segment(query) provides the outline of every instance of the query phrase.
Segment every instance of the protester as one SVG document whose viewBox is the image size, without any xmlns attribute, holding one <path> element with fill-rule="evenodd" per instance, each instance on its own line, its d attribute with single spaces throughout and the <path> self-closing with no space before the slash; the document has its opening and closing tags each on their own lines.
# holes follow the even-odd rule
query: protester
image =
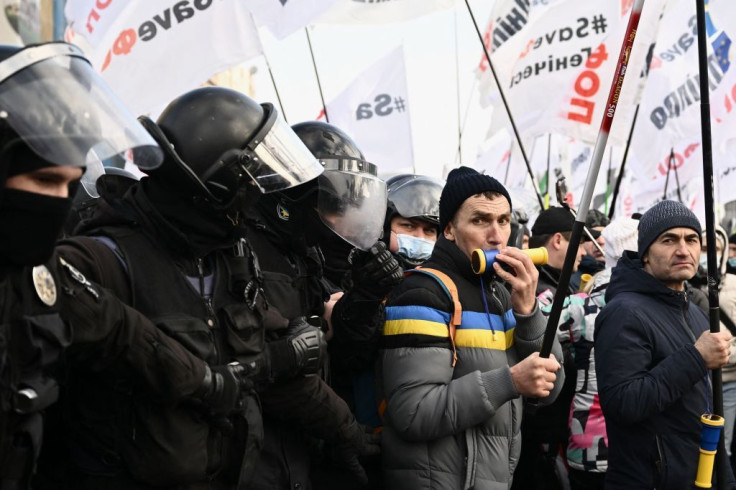
<svg viewBox="0 0 736 490">
<path fill-rule="evenodd" d="M 695 275 L 699 261 L 701 226 L 695 215 L 680 202 L 661 201 L 646 212 L 640 219 L 637 254 L 626 252 L 614 268 L 606 295 L 606 305 L 596 319 L 595 360 L 601 404 L 606 421 L 609 449 L 609 463 L 605 481 L 607 489 L 656 488 L 691 488 L 696 474 L 701 432 L 700 415 L 712 412 L 712 396 L 708 370 L 723 367 L 728 361 L 731 334 L 727 331 L 712 334 L 705 314 L 692 303 L 686 281 Z M 729 486 L 733 485 L 733 475 L 728 467 Z"/>
<path fill-rule="evenodd" d="M 426 176 L 410 174 L 403 174 L 392 178 L 387 181 L 388 203 L 384 224 L 383 241 L 405 269 L 410 269 L 418 266 L 425 262 L 430 256 L 435 243 L 439 235 L 439 199 L 444 183 L 436 179 Z"/>
<path fill-rule="evenodd" d="M 537 295 L 549 289 L 554 293 L 556 291 L 559 278 L 566 256 L 572 229 L 575 219 L 567 208 L 553 206 L 548 209 L 542 211 L 536 219 L 531 229 L 532 233 L 529 244 L 530 248 L 543 247 L 547 248 L 549 257 L 548 264 L 539 268 L 539 280 L 537 288 Z M 582 258 L 587 254 L 582 243 L 578 248 L 576 260 L 573 267 L 573 272 L 577 271 Z M 570 288 L 570 293 L 574 294 L 577 290 Z"/>
<path fill-rule="evenodd" d="M 538 354 L 545 327 L 535 296 L 537 273 L 529 257 L 517 249 L 506 247 L 510 233 L 511 201 L 508 192 L 497 180 L 466 167 L 461 167 L 450 172 L 440 199 L 440 229 L 444 232 L 436 244 L 431 258 L 423 267 L 436 269 L 447 275 L 457 287 L 459 303 L 455 306 L 441 284 L 426 274 L 412 274 L 389 294 L 380 355 L 383 391 L 386 398 L 383 439 L 384 478 L 387 488 L 467 488 L 486 489 L 506 487 L 511 483 L 519 452 L 522 397 L 542 398 L 542 404 L 555 400 L 564 379 L 557 361 L 561 354 L 559 344 L 555 341 L 551 358 L 542 360 Z M 471 253 L 476 248 L 501 250 L 496 259 L 513 268 L 513 273 L 504 271 L 497 262 L 493 266 L 494 276 L 484 278 L 473 273 L 470 262 Z M 458 307 L 462 309 L 462 319 L 456 329 L 451 318 Z M 511 294 L 499 282 L 509 282 Z"/>
<path fill-rule="evenodd" d="M 608 456 L 608 448 L 605 422 L 600 406 L 594 355 L 594 336 L 595 320 L 605 303 L 605 293 L 609 283 L 612 269 L 625 250 L 637 251 L 637 233 L 638 221 L 627 217 L 614 219 L 602 232 L 605 240 L 605 251 L 606 268 L 595 275 L 587 285 L 584 293 L 569 296 L 564 305 L 560 319 L 558 337 L 563 348 L 570 345 L 577 374 L 577 381 L 569 418 L 569 439 L 566 452 L 570 485 L 573 490 L 603 489 Z M 549 291 L 539 297 L 544 312 L 550 312 L 554 297 Z"/>
<path fill-rule="evenodd" d="M 728 241 L 728 251 L 727 272 L 732 274 L 736 274 L 736 234 L 730 234 Z"/>
<path fill-rule="evenodd" d="M 729 331 L 732 335 L 736 335 L 736 290 L 736 276 L 727 272 L 727 258 L 724 254 L 727 238 L 725 230 L 721 226 L 716 226 L 716 261 L 718 265 L 716 276 L 717 281 L 720 312 L 721 329 Z M 726 450 L 729 456 L 732 456 L 732 447 L 734 424 L 736 420 L 736 336 L 731 341 L 729 361 L 722 369 L 724 416 L 725 422 L 723 432 Z M 699 295 L 693 294 L 693 302 L 709 315 L 709 298 L 707 266 L 707 238 L 704 232 L 701 238 L 701 247 L 700 264 L 697 274 L 688 282 L 694 286 L 693 291 Z"/>
<path fill-rule="evenodd" d="M 552 403 L 525 417 L 522 427 L 522 449 L 519 463 L 518 476 L 514 482 L 513 489 L 552 488 L 564 488 L 568 479 L 566 465 L 563 460 L 569 436 L 569 408 L 574 395 L 576 383 L 576 371 L 570 344 L 567 343 L 561 346 L 564 357 L 565 382 L 557 399 Z M 530 240 L 530 248 L 545 246 L 548 252 L 549 259 L 546 265 L 538 266 L 539 280 L 536 291 L 538 296 L 547 292 L 551 297 L 555 294 L 569 244 L 572 229 L 575 219 L 569 209 L 562 207 L 551 207 L 539 214 L 534 223 Z M 573 270 L 577 270 L 579 263 L 587 254 L 582 243 L 578 248 Z M 577 290 L 570 287 L 568 292 L 573 295 Z"/>
<path fill-rule="evenodd" d="M 604 259 L 605 241 L 602 232 L 610 222 L 609 218 L 597 209 L 589 209 L 586 220 L 586 227 L 590 232 L 595 241 L 587 240 L 581 245 L 585 249 L 586 255 L 582 257 L 577 271 L 571 277 L 570 283 L 572 288 L 577 291 L 581 290 L 581 279 L 584 274 L 592 276 L 601 271 L 605 268 L 605 257 Z"/>
</svg>

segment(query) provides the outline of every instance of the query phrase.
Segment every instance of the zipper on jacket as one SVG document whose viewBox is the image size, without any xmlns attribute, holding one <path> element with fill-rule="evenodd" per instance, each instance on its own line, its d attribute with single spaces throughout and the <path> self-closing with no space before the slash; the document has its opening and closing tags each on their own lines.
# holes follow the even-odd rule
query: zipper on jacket
<svg viewBox="0 0 736 490">
<path fill-rule="evenodd" d="M 686 331 L 690 339 L 694 342 L 698 341 L 697 340 L 694 333 L 691 328 L 689 323 L 687 319 L 687 311 L 689 303 L 686 290 L 683 294 L 683 302 L 680 308 L 684 324 L 684 328 Z"/>
<path fill-rule="evenodd" d="M 218 364 L 221 364 L 220 355 L 221 350 L 219 344 L 219 335 L 216 334 L 215 330 L 217 325 L 217 321 L 211 297 L 206 297 L 206 294 L 204 280 L 203 258 L 197 258 L 197 266 L 199 275 L 200 295 L 204 300 L 207 313 L 207 324 L 210 328 L 210 336 L 215 352 L 215 358 Z M 213 289 L 214 287 L 214 279 L 213 281 Z"/>
<path fill-rule="evenodd" d="M 664 476 L 664 471 L 666 464 L 666 462 L 664 458 L 664 454 L 661 441 L 659 435 L 655 435 L 656 446 L 657 452 L 657 460 L 655 461 L 655 465 L 659 474 L 660 480 L 660 485 Z"/>
</svg>

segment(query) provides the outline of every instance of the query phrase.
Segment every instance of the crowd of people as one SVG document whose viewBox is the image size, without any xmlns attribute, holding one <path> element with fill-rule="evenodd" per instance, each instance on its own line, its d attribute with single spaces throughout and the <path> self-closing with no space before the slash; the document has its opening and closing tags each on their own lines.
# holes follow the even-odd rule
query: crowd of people
<svg viewBox="0 0 736 490">
<path fill-rule="evenodd" d="M 720 229 L 717 243 L 722 330 L 709 331 L 704 232 L 696 216 L 683 204 L 663 200 L 639 217 L 610 219 L 594 209 L 585 217 L 589 238 L 580 243 L 550 357 L 539 355 L 575 223 L 574 211 L 567 204 L 543 210 L 531 225 L 500 181 L 463 165 L 450 171 L 446 181 L 408 173 L 383 181 L 356 142 L 336 126 L 314 121 L 288 126 L 275 107 L 224 87 L 200 87 L 173 100 L 156 120 L 129 115 L 76 48 L 63 42 L 0 49 L 0 489 L 437 489 L 692 489 L 698 465 L 701 415 L 714 411 L 710 370 L 723 367 L 726 450 L 731 454 L 736 404 L 736 237 Z M 140 179 L 109 164 L 125 154 L 147 175 Z M 482 272 L 472 265 L 479 251 L 498 251 Z M 545 247 L 548 263 L 537 266 L 523 249 Z M 736 488 L 730 463 L 721 457 L 728 488 Z"/>
</svg>

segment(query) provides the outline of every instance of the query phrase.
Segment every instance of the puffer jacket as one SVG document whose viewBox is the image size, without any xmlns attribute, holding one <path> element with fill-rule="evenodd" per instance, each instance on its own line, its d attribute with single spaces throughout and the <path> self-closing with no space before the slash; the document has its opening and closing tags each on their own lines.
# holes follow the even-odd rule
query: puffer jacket
<svg viewBox="0 0 736 490">
<path fill-rule="evenodd" d="M 609 444 L 609 464 L 606 476 L 606 489 L 679 489 L 692 488 L 697 468 L 701 430 L 700 415 L 708 412 L 712 400 L 705 361 L 694 346 L 697 338 L 709 328 L 708 319 L 702 311 L 690 301 L 690 290 L 674 291 L 642 269 L 640 259 L 625 254 L 614 269 L 606 295 L 606 305 L 596 319 L 595 338 L 595 360 L 601 404 L 606 421 Z M 728 466 L 729 488 L 733 488 L 733 477 Z"/>
<path fill-rule="evenodd" d="M 574 366 L 577 371 L 575 392 L 569 410 L 569 426 L 570 430 L 566 453 L 569 466 L 578 470 L 602 473 L 606 471 L 608 460 L 608 443 L 605 421 L 600 405 L 594 355 L 594 339 L 595 319 L 605 305 L 605 293 L 611 277 L 612 269 L 608 268 L 593 276 L 590 294 L 581 293 L 566 297 L 559 323 L 558 339 L 563 347 L 570 345 Z M 553 305 L 553 295 L 549 290 L 538 297 L 544 314 L 549 314 Z"/>
<path fill-rule="evenodd" d="M 490 490 L 509 488 L 520 450 L 520 428 L 522 413 L 522 402 L 511 378 L 510 367 L 540 348 L 545 328 L 544 318 L 538 306 L 531 315 L 519 315 L 512 312 L 509 294 L 503 286 L 486 278 L 482 291 L 480 277 L 473 274 L 469 260 L 455 244 L 440 237 L 429 262 L 423 267 L 441 270 L 455 282 L 462 307 L 462 323 L 458 327 L 454 338 L 458 362 L 452 367 L 453 350 L 448 325 L 453 306 L 448 296 L 433 278 L 420 274 L 409 275 L 388 297 L 380 355 L 382 387 L 386 398 L 382 447 L 385 483 L 388 489 L 463 489 Z M 559 370 L 553 393 L 541 403 L 553 402 L 565 378 Z M 557 359 L 561 359 L 561 347 L 556 341 L 552 350 Z"/>
</svg>

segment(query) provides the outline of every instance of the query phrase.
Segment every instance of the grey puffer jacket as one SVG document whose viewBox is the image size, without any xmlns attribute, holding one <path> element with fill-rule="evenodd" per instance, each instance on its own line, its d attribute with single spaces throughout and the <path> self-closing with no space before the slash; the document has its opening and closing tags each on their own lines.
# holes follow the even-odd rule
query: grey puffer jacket
<svg viewBox="0 0 736 490">
<path fill-rule="evenodd" d="M 540 348 L 546 322 L 538 306 L 531 315 L 517 315 L 512 311 L 509 294 L 503 286 L 485 279 L 485 309 L 479 276 L 472 274 L 469 260 L 453 243 L 441 238 L 436 244 L 431 260 L 422 267 L 441 270 L 456 283 L 462 308 L 462 320 L 454 339 L 458 357 L 456 365 L 452 365 L 453 350 L 447 325 L 453 308 L 447 295 L 433 278 L 416 273 L 406 278 L 388 298 L 380 355 L 382 387 L 386 398 L 382 447 L 385 485 L 389 489 L 461 489 L 492 490 L 509 488 L 520 451 L 520 432 L 522 401 L 513 384 L 509 368 Z M 559 370 L 553 393 L 542 402 L 551 403 L 557 396 L 565 377 Z M 553 352 L 557 359 L 563 358 L 559 344 L 555 341 Z"/>
</svg>

